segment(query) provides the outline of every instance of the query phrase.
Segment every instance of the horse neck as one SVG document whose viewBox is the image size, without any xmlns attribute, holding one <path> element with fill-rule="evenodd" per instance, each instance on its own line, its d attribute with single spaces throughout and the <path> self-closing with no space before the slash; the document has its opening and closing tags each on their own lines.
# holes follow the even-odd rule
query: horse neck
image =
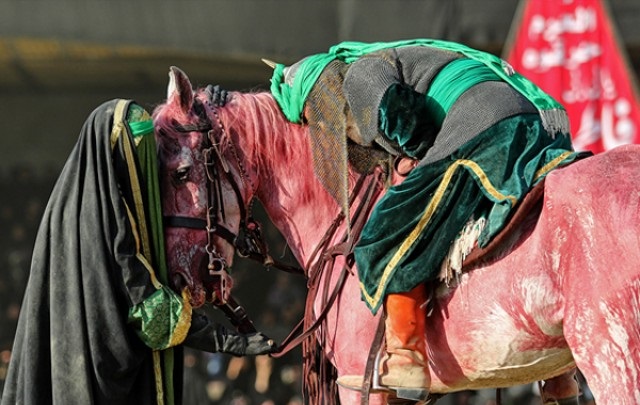
<svg viewBox="0 0 640 405">
<path fill-rule="evenodd" d="M 306 264 L 313 251 L 339 212 L 338 205 L 323 187 L 314 173 L 313 160 L 307 127 L 289 122 L 280 111 L 273 97 L 269 93 L 237 94 L 224 112 L 231 112 L 236 117 L 222 117 L 228 126 L 231 121 L 234 125 L 228 130 L 241 151 L 254 188 L 255 196 L 261 203 L 273 223 L 282 234 L 293 253 L 300 263 Z"/>
</svg>

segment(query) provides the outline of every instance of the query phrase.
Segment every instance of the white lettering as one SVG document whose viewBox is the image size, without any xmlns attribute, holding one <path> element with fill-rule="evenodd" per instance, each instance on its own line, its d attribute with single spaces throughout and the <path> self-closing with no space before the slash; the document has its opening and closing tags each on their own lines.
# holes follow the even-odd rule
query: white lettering
<svg viewBox="0 0 640 405">
<path fill-rule="evenodd" d="M 556 40 L 562 35 L 567 33 L 572 34 L 583 34 L 589 31 L 595 31 L 597 27 L 597 21 L 595 9 L 579 6 L 575 8 L 573 15 L 569 13 L 560 15 L 559 17 L 553 17 L 545 18 L 544 16 L 536 14 L 532 18 L 528 29 L 529 35 L 532 39 L 536 39 L 540 34 L 547 42 L 552 42 Z"/>
</svg>

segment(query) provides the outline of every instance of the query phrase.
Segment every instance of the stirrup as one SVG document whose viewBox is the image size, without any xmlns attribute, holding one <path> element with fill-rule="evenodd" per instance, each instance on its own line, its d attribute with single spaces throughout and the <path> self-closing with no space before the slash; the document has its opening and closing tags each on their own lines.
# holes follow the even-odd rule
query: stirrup
<svg viewBox="0 0 640 405">
<path fill-rule="evenodd" d="M 380 384 L 380 367 L 381 356 L 385 351 L 383 345 L 376 355 L 373 366 L 373 370 L 370 393 L 385 393 L 393 392 L 397 398 L 410 400 L 420 402 L 433 403 L 431 402 L 427 402 L 430 398 L 430 393 L 427 388 L 397 387 L 387 386 Z M 363 392 L 364 376 L 346 376 L 338 379 L 337 384 L 345 388 Z"/>
<path fill-rule="evenodd" d="M 381 345 L 377 353 L 372 366 L 373 370 L 371 381 L 370 393 L 386 393 L 390 392 L 390 389 L 379 384 L 379 366 L 381 353 L 383 352 L 384 345 Z M 341 387 L 362 392 L 365 392 L 365 379 L 363 375 L 350 375 L 338 378 L 336 382 Z"/>
<path fill-rule="evenodd" d="M 427 401 L 429 397 L 429 390 L 422 388 L 408 388 L 396 387 L 398 388 L 389 387 L 389 389 L 393 390 L 398 398 L 404 399 L 421 402 Z"/>
<path fill-rule="evenodd" d="M 381 385 L 380 382 L 380 364 L 383 345 L 375 357 L 372 379 L 372 392 L 381 391 L 394 391 L 397 398 L 399 398 L 422 402 L 426 401 L 429 397 L 429 390 L 424 388 L 393 387 Z"/>
</svg>

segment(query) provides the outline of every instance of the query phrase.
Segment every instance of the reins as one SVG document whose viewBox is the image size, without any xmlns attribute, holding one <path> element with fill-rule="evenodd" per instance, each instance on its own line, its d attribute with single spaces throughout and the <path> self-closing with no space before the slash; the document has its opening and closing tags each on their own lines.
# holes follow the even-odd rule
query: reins
<svg viewBox="0 0 640 405">
<path fill-rule="evenodd" d="M 206 114 L 199 114 L 202 120 L 201 124 L 189 125 L 174 124 L 176 131 L 184 133 L 199 132 L 203 134 L 202 151 L 207 179 L 207 194 L 206 219 L 193 217 L 173 216 L 165 216 L 165 226 L 204 230 L 208 233 L 206 250 L 209 257 L 208 273 L 219 283 L 220 297 L 214 304 L 221 307 L 234 326 L 251 330 L 253 326 L 245 311 L 230 295 L 230 281 L 223 258 L 216 252 L 213 239 L 217 235 L 234 247 L 239 256 L 257 261 L 268 267 L 272 267 L 290 273 L 304 275 L 308 278 L 308 292 L 306 316 L 293 329 L 273 354 L 274 357 L 281 357 L 303 342 L 321 326 L 341 291 L 354 263 L 352 251 L 377 196 L 384 186 L 386 175 L 382 170 L 370 180 L 369 185 L 357 207 L 351 208 L 355 200 L 360 194 L 368 176 L 362 175 L 358 179 L 350 197 L 349 204 L 352 215 L 350 232 L 346 232 L 341 243 L 329 246 L 345 219 L 344 213 L 340 213 L 334 220 L 311 255 L 306 266 L 310 271 L 307 275 L 301 268 L 276 261 L 268 254 L 268 247 L 264 239 L 260 223 L 251 217 L 249 208 L 245 205 L 239 185 L 231 172 L 218 147 L 219 143 L 216 137 L 223 138 L 225 131 L 224 127 L 213 107 L 217 122 L 215 127 Z M 308 297 L 315 297 L 320 290 L 320 281 L 324 269 L 334 262 L 338 255 L 345 256 L 345 262 L 337 281 L 330 293 L 328 283 L 331 278 L 326 277 L 322 309 L 313 321 L 308 320 L 312 313 L 310 306 L 313 300 Z M 233 189 L 241 216 L 238 236 L 218 222 L 218 218 L 225 220 L 225 210 L 221 186 L 222 175 Z M 240 172 L 240 179 L 246 185 L 247 176 L 237 154 L 233 153 Z M 201 105 L 196 110 L 203 111 Z"/>
<path fill-rule="evenodd" d="M 240 256 L 260 262 L 267 267 L 272 267 L 287 272 L 306 276 L 308 290 L 304 316 L 270 356 L 277 358 L 282 357 L 299 345 L 303 345 L 303 368 L 305 394 L 310 398 L 320 401 L 326 396 L 329 402 L 317 402 L 324 404 L 334 403 L 336 384 L 327 384 L 335 376 L 329 360 L 325 353 L 327 329 L 322 327 L 343 289 L 355 263 L 353 251 L 376 200 L 384 188 L 387 176 L 386 170 L 378 169 L 371 175 L 362 174 L 357 180 L 349 198 L 348 211 L 352 218 L 340 240 L 333 244 L 346 218 L 345 213 L 340 212 L 330 225 L 309 257 L 305 267 L 309 269 L 307 274 L 300 268 L 275 261 L 268 252 L 268 247 L 264 239 L 260 223 L 254 220 L 251 215 L 252 201 L 245 205 L 241 189 L 219 148 L 219 140 L 224 139 L 225 129 L 215 108 L 211 109 L 217 121 L 215 128 L 209 118 L 199 113 L 205 124 L 186 125 L 174 124 L 176 131 L 185 133 L 196 132 L 203 134 L 202 153 L 206 176 L 206 218 L 178 216 L 166 216 L 164 220 L 165 226 L 203 230 L 207 232 L 207 244 L 205 249 L 209 257 L 208 270 L 217 295 L 213 305 L 219 307 L 237 330 L 242 333 L 251 333 L 257 331 L 244 309 L 231 295 L 231 281 L 224 258 L 215 250 L 214 237 L 220 237 L 231 245 Z M 384 321 L 382 316 L 378 323 L 365 368 L 363 386 L 361 390 L 361 405 L 368 404 L 376 369 L 377 355 L 383 343 Z M 225 226 L 226 216 L 222 185 L 222 179 L 227 180 L 233 190 L 240 213 L 240 222 L 238 234 L 234 233 Z M 233 143 L 228 137 L 242 185 L 247 186 L 248 177 Z M 333 271 L 338 256 L 344 257 L 344 264 L 335 278 L 328 274 L 325 270 Z M 501 402 L 501 390 L 496 389 L 497 404 Z M 314 313 L 314 307 L 318 302 L 320 306 L 318 313 Z M 360 196 L 359 203 L 354 206 L 356 199 Z M 443 396 L 438 393 L 433 399 Z M 332 288 L 331 280 L 336 280 Z"/>
<path fill-rule="evenodd" d="M 385 174 L 381 173 L 376 177 L 372 178 L 359 205 L 353 210 L 352 227 L 350 231 L 345 234 L 341 242 L 333 246 L 329 245 L 334 238 L 340 226 L 344 221 L 345 217 L 344 213 L 340 213 L 334 220 L 323 236 L 308 260 L 307 268 L 309 268 L 308 279 L 308 289 L 306 311 L 307 316 L 313 313 L 311 306 L 319 290 L 320 283 L 324 270 L 334 264 L 336 256 L 341 255 L 345 258 L 345 264 L 340 271 L 339 277 L 330 294 L 328 294 L 330 277 L 325 278 L 325 296 L 322 303 L 322 309 L 313 321 L 302 319 L 282 343 L 272 356 L 277 357 L 282 356 L 300 344 L 313 333 L 326 320 L 326 316 L 338 297 L 353 266 L 353 248 L 367 219 L 376 197 L 383 188 Z M 367 177 L 366 175 L 361 175 L 357 181 L 349 200 L 350 211 L 355 199 L 360 193 Z"/>
</svg>

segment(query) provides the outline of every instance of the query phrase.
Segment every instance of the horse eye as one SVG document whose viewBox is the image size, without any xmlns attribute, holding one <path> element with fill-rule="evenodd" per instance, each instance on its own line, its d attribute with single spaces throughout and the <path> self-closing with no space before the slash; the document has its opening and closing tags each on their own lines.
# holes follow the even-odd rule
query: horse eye
<svg viewBox="0 0 640 405">
<path fill-rule="evenodd" d="M 175 180 L 180 183 L 184 183 L 188 180 L 190 171 L 190 167 L 183 167 L 178 169 L 177 169 L 174 174 Z"/>
</svg>

